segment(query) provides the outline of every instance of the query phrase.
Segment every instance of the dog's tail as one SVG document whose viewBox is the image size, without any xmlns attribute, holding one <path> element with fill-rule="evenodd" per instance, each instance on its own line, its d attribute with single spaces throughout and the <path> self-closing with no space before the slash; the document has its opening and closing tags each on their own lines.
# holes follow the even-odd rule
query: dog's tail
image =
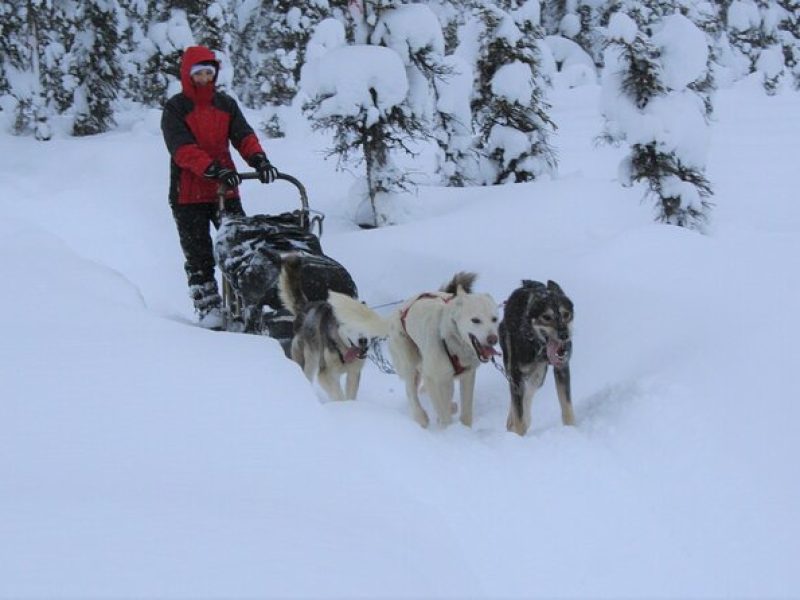
<svg viewBox="0 0 800 600">
<path fill-rule="evenodd" d="M 357 328 L 371 338 L 380 338 L 389 336 L 389 320 L 384 318 L 356 298 L 333 291 L 329 291 L 328 302 L 332 307 L 337 321 L 341 324 L 352 326 Z"/>
<path fill-rule="evenodd" d="M 460 287 L 465 293 L 472 293 L 472 287 L 477 277 L 477 273 L 467 272 L 457 272 L 449 282 L 440 288 L 440 291 L 452 294 L 456 294 Z"/>
<path fill-rule="evenodd" d="M 297 254 L 289 254 L 283 258 L 278 284 L 278 289 L 279 297 L 285 308 L 295 315 L 299 314 L 308 302 L 302 288 L 301 260 Z"/>
</svg>

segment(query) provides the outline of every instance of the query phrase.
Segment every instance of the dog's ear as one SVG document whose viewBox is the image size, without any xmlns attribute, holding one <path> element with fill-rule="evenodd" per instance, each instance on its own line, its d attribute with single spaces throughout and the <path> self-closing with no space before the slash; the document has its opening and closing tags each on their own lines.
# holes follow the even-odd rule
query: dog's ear
<svg viewBox="0 0 800 600">
<path fill-rule="evenodd" d="M 559 285 L 555 282 L 551 280 L 548 280 L 547 285 L 547 289 L 551 292 L 556 293 L 561 295 L 565 295 L 563 291 Z"/>
<path fill-rule="evenodd" d="M 453 296 L 449 303 L 455 308 L 459 309 L 463 306 L 464 302 L 464 298 L 466 294 L 461 287 L 457 288 L 455 296 Z"/>
<path fill-rule="evenodd" d="M 530 291 L 536 293 L 541 293 L 546 291 L 546 285 L 538 281 L 523 279 L 522 282 L 522 288 Z"/>
</svg>

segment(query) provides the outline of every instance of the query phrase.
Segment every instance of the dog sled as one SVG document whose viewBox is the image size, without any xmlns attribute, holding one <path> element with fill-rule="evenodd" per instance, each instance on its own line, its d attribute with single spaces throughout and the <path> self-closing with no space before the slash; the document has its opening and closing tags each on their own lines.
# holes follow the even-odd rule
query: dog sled
<svg viewBox="0 0 800 600">
<path fill-rule="evenodd" d="M 225 185 L 219 187 L 220 224 L 215 240 L 215 258 L 222 277 L 223 310 L 226 330 L 267 335 L 278 340 L 287 352 L 293 333 L 293 315 L 282 305 L 278 291 L 278 282 L 284 257 L 291 253 L 300 257 L 303 292 L 309 301 L 327 300 L 328 289 L 354 296 L 358 295 L 355 283 L 346 269 L 338 262 L 324 254 L 320 243 L 324 214 L 310 209 L 305 187 L 291 175 L 279 173 L 277 180 L 287 182 L 295 187 L 299 196 L 300 209 L 273 215 L 261 214 L 246 216 L 227 214 L 224 208 Z M 240 173 L 242 181 L 257 179 L 257 173 Z M 270 186 L 270 191 L 277 189 L 277 181 Z"/>
</svg>

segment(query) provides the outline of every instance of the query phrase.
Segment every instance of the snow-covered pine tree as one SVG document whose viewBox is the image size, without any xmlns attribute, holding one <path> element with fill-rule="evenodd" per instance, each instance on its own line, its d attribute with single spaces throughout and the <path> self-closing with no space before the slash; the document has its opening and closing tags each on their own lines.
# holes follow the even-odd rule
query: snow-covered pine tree
<svg viewBox="0 0 800 600">
<path fill-rule="evenodd" d="M 75 4 L 60 2 L 50 2 L 46 0 L 38 0 L 36 12 L 40 43 L 40 73 L 42 81 L 42 88 L 46 96 L 49 110 L 54 114 L 66 111 L 73 105 L 74 95 L 78 82 L 72 74 L 73 55 L 71 53 L 74 43 L 75 36 L 81 26 L 76 17 Z"/>
<path fill-rule="evenodd" d="M 556 127 L 546 112 L 549 108 L 544 96 L 545 81 L 540 70 L 540 54 L 536 39 L 542 36 L 537 24 L 531 21 L 531 8 L 538 7 L 537 0 L 520 4 L 513 14 L 494 5 L 485 3 L 472 13 L 478 21 L 478 54 L 475 58 L 476 87 L 472 100 L 473 115 L 477 137 L 477 150 L 484 160 L 481 184 L 493 184 L 528 181 L 555 170 L 556 159 L 548 137 Z M 529 33 L 522 32 L 520 25 L 530 29 Z"/>
<path fill-rule="evenodd" d="M 760 72 L 765 91 L 769 94 L 774 94 L 784 73 L 784 53 L 778 30 L 784 11 L 775 0 L 733 0 L 727 10 L 727 35 L 734 53 L 739 55 L 741 63 L 746 64 L 747 73 Z"/>
<path fill-rule="evenodd" d="M 441 26 L 445 42 L 445 54 L 449 55 L 453 53 L 459 42 L 458 37 L 458 29 L 464 22 L 465 17 L 468 13 L 468 8 L 474 4 L 474 0 L 433 0 L 427 4 L 437 17 Z"/>
<path fill-rule="evenodd" d="M 688 87 L 700 95 L 704 102 L 706 117 L 711 118 L 714 112 L 713 99 L 717 89 L 717 83 L 715 72 L 720 66 L 719 56 L 720 52 L 719 41 L 724 31 L 724 26 L 720 17 L 721 8 L 711 3 L 701 2 L 694 2 L 690 0 L 681 0 L 683 4 L 679 6 L 680 13 L 687 17 L 696 27 L 706 34 L 708 55 L 704 77 L 690 83 Z"/>
<path fill-rule="evenodd" d="M 778 34 L 782 46 L 786 68 L 791 77 L 791 81 L 792 87 L 796 90 L 800 90 L 800 1 L 796 0 L 778 0 L 778 4 L 783 10 L 783 16 L 780 21 L 778 27 Z"/>
<path fill-rule="evenodd" d="M 602 66 L 602 53 L 604 40 L 600 21 L 602 14 L 599 9 L 601 3 L 590 0 L 554 0 L 542 2 L 542 25 L 544 32 L 547 36 L 562 36 L 576 43 L 590 56 L 597 67 Z"/>
<path fill-rule="evenodd" d="M 447 77 L 435 81 L 437 103 L 436 107 L 439 126 L 434 128 L 433 134 L 440 148 L 437 170 L 444 185 L 458 187 L 472 184 L 479 180 L 479 164 L 473 141 L 471 98 L 474 77 L 471 65 L 455 53 L 444 57 L 444 64 L 448 71 Z"/>
<path fill-rule="evenodd" d="M 630 144 L 630 153 L 620 165 L 620 180 L 627 186 L 639 181 L 647 186 L 647 194 L 656 200 L 658 221 L 701 230 L 707 221 L 712 189 L 704 173 L 708 139 L 703 98 L 689 85 L 706 77 L 708 44 L 704 33 L 678 12 L 650 25 L 654 32 L 652 38 L 646 35 L 631 18 L 622 13 L 615 13 L 609 22 L 609 44 L 605 53 L 603 79 L 603 111 L 606 121 L 605 140 L 626 141 Z"/>
<path fill-rule="evenodd" d="M 207 47 L 217 52 L 227 53 L 231 39 L 230 32 L 229 17 L 231 13 L 228 0 L 172 0 L 169 8 L 176 8 L 185 11 L 196 43 Z"/>
<path fill-rule="evenodd" d="M 448 156 L 453 158 L 461 152 L 459 148 L 448 149 L 448 141 L 458 145 L 458 140 L 451 137 L 448 133 L 455 133 L 454 115 L 450 112 L 442 112 L 439 103 L 439 90 L 446 86 L 452 70 L 446 63 L 444 54 L 445 43 L 441 24 L 433 11 L 425 4 L 406 4 L 382 10 L 369 39 L 370 44 L 388 47 L 398 53 L 406 68 L 409 91 L 403 109 L 424 128 L 423 135 L 437 139 L 445 161 Z M 453 126 L 447 131 L 448 124 Z"/>
<path fill-rule="evenodd" d="M 301 2 L 286 0 L 274 0 L 264 3 L 250 14 L 239 36 L 244 51 L 238 52 L 234 60 L 238 71 L 244 75 L 237 78 L 237 89 L 247 105 L 259 108 L 267 108 L 265 121 L 262 126 L 270 137 L 282 137 L 285 133 L 285 125 L 281 117 L 283 108 L 291 104 L 299 89 L 300 72 L 305 60 L 306 45 L 315 26 L 337 10 L 340 15 L 343 8 L 325 0 L 306 0 Z"/>
<path fill-rule="evenodd" d="M 73 74 L 79 83 L 75 93 L 75 115 L 73 125 L 73 135 L 80 136 L 105 132 L 115 125 L 113 107 L 122 78 L 117 51 L 118 40 L 116 0 L 84 0 L 79 18 L 87 25 L 76 37 L 72 52 L 74 57 Z"/>
<path fill-rule="evenodd" d="M 29 4 L 4 0 L 0 5 L 0 96 L 4 101 L 1 106 L 14 114 L 13 125 L 14 132 L 18 134 L 28 131 L 32 122 L 32 97 L 30 48 L 27 40 Z"/>
<path fill-rule="evenodd" d="M 161 107 L 171 93 L 178 91 L 180 76 L 179 70 L 183 48 L 196 44 L 184 9 L 173 7 L 174 2 L 167 0 L 157 0 L 148 7 L 146 20 L 145 37 L 139 40 L 137 51 L 142 65 L 139 74 L 138 94 L 133 98 L 149 106 Z"/>
<path fill-rule="evenodd" d="M 406 173 L 395 165 L 393 154 L 399 150 L 411 152 L 410 142 L 426 131 L 406 102 L 409 90 L 405 65 L 397 52 L 388 48 L 362 44 L 344 46 L 344 27 L 337 21 L 330 19 L 321 22 L 309 46 L 328 49 L 304 65 L 301 79 L 303 91 L 311 99 L 303 106 L 315 129 L 330 130 L 333 134 L 333 144 L 327 155 L 337 157 L 339 169 L 349 164 L 364 164 L 365 176 L 354 190 L 356 203 L 355 220 L 359 225 L 373 227 L 393 223 L 399 206 L 394 194 L 408 188 Z M 336 38 L 335 42 L 317 39 L 318 34 Z"/>
<path fill-rule="evenodd" d="M 120 9 L 119 20 L 119 30 L 120 34 L 119 45 L 120 66 L 122 73 L 120 96 L 134 100 L 138 102 L 143 102 L 143 72 L 145 64 L 156 50 L 155 45 L 145 36 L 155 2 L 148 3 L 143 0 L 117 0 Z"/>
<path fill-rule="evenodd" d="M 32 91 L 31 95 L 34 136 L 41 141 L 50 140 L 52 132 L 48 119 L 49 115 L 45 95 L 42 86 L 42 79 L 40 58 L 43 41 L 41 23 L 34 7 L 34 0 L 28 0 L 28 36 L 30 47 Z"/>
<path fill-rule="evenodd" d="M 541 24 L 545 35 L 557 35 L 562 33 L 560 31 L 562 19 L 572 11 L 569 10 L 576 6 L 575 1 L 567 3 L 567 0 L 546 0 L 541 2 Z"/>
<path fill-rule="evenodd" d="M 27 5 L 14 0 L 0 0 L 0 95 L 10 94 L 12 90 L 12 73 L 23 69 L 27 62 L 25 36 L 27 16 Z"/>
<path fill-rule="evenodd" d="M 714 70 L 717 66 L 717 57 L 720 52 L 718 40 L 724 29 L 720 16 L 724 6 L 730 5 L 730 0 L 715 0 L 711 3 L 692 0 L 613 0 L 602 7 L 601 20 L 606 27 L 600 29 L 598 34 L 605 31 L 613 14 L 624 13 L 633 19 L 644 36 L 648 38 L 662 26 L 662 19 L 671 15 L 680 14 L 687 18 L 696 27 L 707 35 L 707 52 L 708 58 L 703 78 L 693 82 L 688 86 L 704 99 L 706 115 L 711 116 L 713 112 L 712 98 L 716 89 Z M 603 50 L 607 43 L 606 34 L 600 36 Z"/>
<path fill-rule="evenodd" d="M 0 4 L 0 14 L 3 18 L 0 28 L 0 96 L 5 95 L 14 102 L 13 110 L 15 114 L 13 129 L 16 134 L 33 133 L 38 140 L 49 140 L 52 134 L 48 120 L 49 115 L 46 91 L 43 86 L 41 58 L 46 47 L 47 32 L 43 27 L 49 22 L 48 15 L 44 14 L 48 9 L 41 0 L 26 0 L 22 2 Z"/>
</svg>

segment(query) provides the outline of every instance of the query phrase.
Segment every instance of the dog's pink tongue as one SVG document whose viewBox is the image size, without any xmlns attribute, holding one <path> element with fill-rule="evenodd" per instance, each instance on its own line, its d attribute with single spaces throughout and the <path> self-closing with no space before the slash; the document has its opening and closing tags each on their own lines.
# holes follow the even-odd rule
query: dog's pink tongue
<svg viewBox="0 0 800 600">
<path fill-rule="evenodd" d="M 565 361 L 566 355 L 563 349 L 563 343 L 553 339 L 547 341 L 546 350 L 546 354 L 551 365 L 556 366 L 561 366 Z"/>
<path fill-rule="evenodd" d="M 497 356 L 501 354 L 492 346 L 481 346 L 481 353 L 482 357 L 488 360 L 493 356 Z"/>
<path fill-rule="evenodd" d="M 345 363 L 351 362 L 359 358 L 360 351 L 358 347 L 353 346 L 347 349 L 344 354 L 344 359 Z"/>
</svg>

